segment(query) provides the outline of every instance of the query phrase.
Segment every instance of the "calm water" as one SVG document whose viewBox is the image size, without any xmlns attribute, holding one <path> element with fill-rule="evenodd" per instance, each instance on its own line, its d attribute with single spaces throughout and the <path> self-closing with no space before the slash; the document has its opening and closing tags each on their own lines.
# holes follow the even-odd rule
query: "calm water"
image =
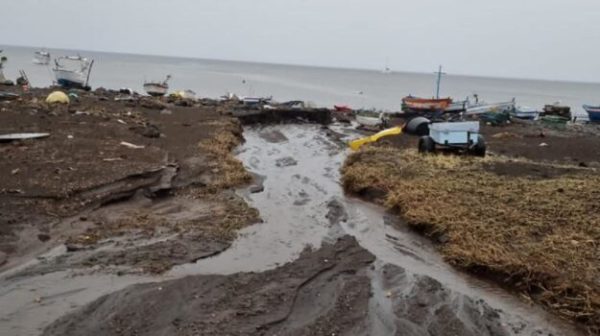
<svg viewBox="0 0 600 336">
<path fill-rule="evenodd" d="M 398 111 L 402 96 L 410 94 L 427 97 L 434 95 L 434 74 L 421 74 L 398 72 L 389 75 L 374 71 L 307 67 L 151 56 L 79 51 L 81 55 L 96 60 L 89 83 L 94 87 L 118 88 L 127 87 L 141 92 L 144 80 L 162 80 L 166 74 L 172 74 L 171 89 L 191 89 L 204 97 L 217 97 L 227 92 L 232 92 L 242 95 L 272 96 L 279 101 L 298 99 L 311 101 L 323 106 L 330 106 L 334 104 L 348 104 L 354 107 L 374 108 Z M 490 102 L 507 101 L 515 97 L 518 104 L 539 108 L 545 104 L 558 101 L 571 106 L 578 112 L 582 112 L 581 104 L 600 104 L 600 84 L 506 79 L 460 76 L 449 74 L 443 78 L 441 95 L 462 98 L 476 93 L 484 100 Z M 33 48 L 0 46 L 9 60 L 5 67 L 5 75 L 14 80 L 17 76 L 19 68 L 25 70 L 34 86 L 49 86 L 53 78 L 49 67 L 32 64 Z M 52 56 L 72 55 L 78 52 L 50 49 Z"/>
</svg>

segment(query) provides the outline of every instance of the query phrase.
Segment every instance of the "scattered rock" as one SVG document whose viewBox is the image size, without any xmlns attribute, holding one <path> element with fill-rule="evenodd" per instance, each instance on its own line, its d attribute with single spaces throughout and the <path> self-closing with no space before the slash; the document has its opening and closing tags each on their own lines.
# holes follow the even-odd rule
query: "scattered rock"
<svg viewBox="0 0 600 336">
<path fill-rule="evenodd" d="M 249 189 L 250 193 L 259 193 L 264 191 L 264 187 L 261 183 L 260 185 L 251 185 Z"/>
<path fill-rule="evenodd" d="M 1 251 L 0 252 L 0 266 L 1 266 L 6 263 L 8 258 L 7 254 Z"/>
<path fill-rule="evenodd" d="M 293 166 L 297 165 L 297 161 L 293 158 L 291 157 L 285 157 L 276 160 L 276 166 L 279 167 L 284 167 Z"/>
<path fill-rule="evenodd" d="M 42 242 L 46 242 L 51 239 L 50 235 L 46 234 L 38 234 L 38 239 Z"/>
</svg>

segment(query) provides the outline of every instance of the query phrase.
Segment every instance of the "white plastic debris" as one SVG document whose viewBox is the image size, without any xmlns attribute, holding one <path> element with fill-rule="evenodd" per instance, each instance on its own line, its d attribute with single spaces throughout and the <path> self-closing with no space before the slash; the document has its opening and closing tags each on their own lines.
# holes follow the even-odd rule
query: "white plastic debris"
<svg viewBox="0 0 600 336">
<path fill-rule="evenodd" d="M 137 145 L 127 142 L 122 141 L 120 144 L 121 145 L 131 149 L 143 149 L 146 147 L 142 145 Z"/>
</svg>

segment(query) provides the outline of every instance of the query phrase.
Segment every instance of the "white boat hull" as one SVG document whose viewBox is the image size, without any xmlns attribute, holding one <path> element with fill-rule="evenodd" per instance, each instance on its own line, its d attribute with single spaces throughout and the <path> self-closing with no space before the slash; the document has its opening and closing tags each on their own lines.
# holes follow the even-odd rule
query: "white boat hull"
<svg viewBox="0 0 600 336">
<path fill-rule="evenodd" d="M 491 104 L 484 104 L 466 107 L 466 114 L 480 114 L 492 112 L 503 112 L 511 110 L 515 108 L 515 101 L 510 102 Z"/>
<path fill-rule="evenodd" d="M 75 71 L 62 69 L 53 69 L 53 70 L 57 83 L 62 86 L 79 86 L 83 87 L 85 84 L 86 78 L 84 73 Z"/>
<path fill-rule="evenodd" d="M 168 91 L 168 86 L 166 85 L 154 83 L 148 83 L 144 84 L 144 89 L 149 95 L 154 96 L 164 96 Z"/>
<path fill-rule="evenodd" d="M 357 115 L 356 118 L 357 123 L 358 123 L 363 126 L 372 127 L 376 127 L 381 125 L 383 120 L 379 117 L 370 117 Z"/>
<path fill-rule="evenodd" d="M 48 56 L 34 56 L 33 61 L 34 64 L 43 65 L 48 65 L 50 62 L 50 57 Z"/>
</svg>

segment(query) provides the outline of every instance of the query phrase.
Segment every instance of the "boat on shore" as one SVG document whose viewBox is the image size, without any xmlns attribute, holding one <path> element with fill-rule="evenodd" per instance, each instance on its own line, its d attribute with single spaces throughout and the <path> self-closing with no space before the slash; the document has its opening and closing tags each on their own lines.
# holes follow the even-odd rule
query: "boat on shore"
<svg viewBox="0 0 600 336">
<path fill-rule="evenodd" d="M 360 126 L 370 128 L 378 128 L 384 126 L 386 122 L 386 116 L 384 112 L 360 110 L 355 113 L 356 121 Z"/>
<path fill-rule="evenodd" d="M 513 111 L 515 107 L 515 99 L 508 102 L 494 103 L 484 103 L 484 102 L 471 105 L 466 107 L 466 114 L 471 115 L 489 113 L 500 113 Z"/>
<path fill-rule="evenodd" d="M 81 88 L 85 89 L 89 88 L 89 77 L 93 66 L 94 60 L 89 60 L 78 55 L 79 56 L 65 56 L 55 59 L 55 65 L 52 70 L 54 74 L 57 84 L 65 88 Z"/>
<path fill-rule="evenodd" d="M 431 99 L 415 97 L 411 96 L 407 96 L 402 99 L 402 110 L 406 112 L 434 111 L 443 111 L 452 105 L 453 101 L 451 98 Z"/>
<path fill-rule="evenodd" d="M 34 52 L 33 62 L 34 64 L 43 65 L 48 65 L 50 62 L 51 57 L 50 53 L 47 50 L 43 49 Z"/>
<path fill-rule="evenodd" d="M 527 120 L 535 120 L 539 119 L 541 112 L 534 108 L 523 106 L 517 106 L 513 109 L 515 110 L 510 111 L 511 116 L 515 118 Z"/>
<path fill-rule="evenodd" d="M 600 106 L 583 105 L 584 110 L 587 112 L 589 118 L 589 122 L 600 123 Z"/>
<path fill-rule="evenodd" d="M 158 97 L 163 96 L 167 93 L 169 88 L 168 81 L 170 80 L 171 76 L 172 75 L 167 75 L 165 80 L 161 82 L 157 81 L 153 82 L 145 82 L 143 86 L 143 87 L 147 94 L 154 97 Z"/>
</svg>

